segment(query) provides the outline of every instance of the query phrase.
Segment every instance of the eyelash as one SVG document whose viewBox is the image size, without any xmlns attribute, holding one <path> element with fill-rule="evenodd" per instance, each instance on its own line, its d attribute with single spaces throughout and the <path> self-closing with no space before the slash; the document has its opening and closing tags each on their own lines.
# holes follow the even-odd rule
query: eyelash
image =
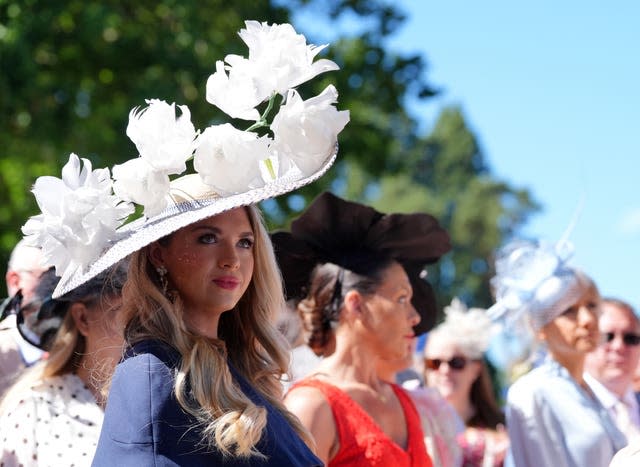
<svg viewBox="0 0 640 467">
<path fill-rule="evenodd" d="M 247 238 L 243 238 L 238 242 L 239 244 L 242 248 L 250 249 L 253 247 L 254 241 L 251 239 Z"/>
<path fill-rule="evenodd" d="M 199 237 L 200 243 L 207 244 L 212 244 L 217 243 L 217 237 L 213 234 L 205 234 Z M 246 249 L 250 249 L 254 246 L 254 241 L 249 238 L 243 238 L 238 241 L 238 247 Z"/>
<path fill-rule="evenodd" d="M 217 242 L 217 239 L 215 235 L 211 234 L 205 234 L 199 237 L 199 239 L 200 243 L 209 244 L 211 244 Z M 207 241 L 211 239 L 214 241 Z"/>
</svg>

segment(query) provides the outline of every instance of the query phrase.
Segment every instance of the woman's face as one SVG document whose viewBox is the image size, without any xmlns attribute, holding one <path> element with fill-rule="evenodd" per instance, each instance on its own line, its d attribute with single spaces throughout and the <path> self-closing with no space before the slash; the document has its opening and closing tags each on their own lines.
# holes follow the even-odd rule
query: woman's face
<svg viewBox="0 0 640 467">
<path fill-rule="evenodd" d="M 234 308 L 245 292 L 252 278 L 254 263 L 254 234 L 246 209 L 241 207 L 203 220 L 186 227 L 172 234 L 168 243 L 164 246 L 158 242 L 153 244 L 150 251 L 150 257 L 155 268 L 161 265 L 166 268 L 169 287 L 177 291 L 184 304 L 186 316 L 197 320 L 208 319 L 212 315 L 218 316 L 223 312 Z"/>
<path fill-rule="evenodd" d="M 429 368 L 425 364 L 425 379 L 428 386 L 437 388 L 441 395 L 449 401 L 465 399 L 469 397 L 472 385 L 479 376 L 481 369 L 481 362 L 467 358 L 453 341 L 434 333 L 428 337 L 425 349 L 425 360 L 431 360 L 433 368 Z M 453 364 L 449 363 L 454 360 Z M 463 368 L 459 368 L 462 364 Z"/>
<path fill-rule="evenodd" d="M 411 303 L 412 288 L 405 271 L 399 263 L 394 262 L 384 271 L 382 281 L 376 292 L 369 296 L 363 297 L 363 308 L 362 321 L 372 339 L 373 347 L 380 357 L 388 359 L 405 359 L 412 349 L 411 345 L 415 338 L 413 327 L 419 323 L 420 317 Z"/>
<path fill-rule="evenodd" d="M 584 291 L 574 304 L 542 328 L 539 335 L 546 343 L 551 353 L 557 355 L 566 355 L 577 354 L 584 355 L 597 347 L 599 339 L 598 325 L 600 298 L 595 288 L 591 287 Z"/>
</svg>

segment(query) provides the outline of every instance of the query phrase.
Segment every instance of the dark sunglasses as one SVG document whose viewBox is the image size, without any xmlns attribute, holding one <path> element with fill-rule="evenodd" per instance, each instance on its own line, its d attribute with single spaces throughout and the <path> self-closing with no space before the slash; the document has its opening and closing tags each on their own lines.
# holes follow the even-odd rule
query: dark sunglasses
<svg viewBox="0 0 640 467">
<path fill-rule="evenodd" d="M 0 306 L 0 321 L 11 315 L 16 315 L 16 320 L 17 328 L 21 336 L 29 343 L 43 350 L 50 350 L 51 345 L 66 312 L 66 307 L 59 305 L 61 303 L 49 297 L 41 301 L 34 301 L 23 305 L 23 297 L 20 289 L 16 294 L 3 302 Z"/>
<path fill-rule="evenodd" d="M 434 370 L 438 370 L 443 363 L 447 363 L 448 367 L 454 370 L 463 370 L 466 366 L 468 361 L 465 357 L 459 356 L 455 356 L 449 360 L 433 359 L 425 358 L 425 365 L 427 369 Z"/>
<path fill-rule="evenodd" d="M 626 346 L 636 346 L 640 344 L 640 335 L 632 333 L 621 333 L 607 332 L 603 333 L 606 343 L 610 343 L 615 339 L 616 335 L 621 335 L 623 342 Z"/>
</svg>

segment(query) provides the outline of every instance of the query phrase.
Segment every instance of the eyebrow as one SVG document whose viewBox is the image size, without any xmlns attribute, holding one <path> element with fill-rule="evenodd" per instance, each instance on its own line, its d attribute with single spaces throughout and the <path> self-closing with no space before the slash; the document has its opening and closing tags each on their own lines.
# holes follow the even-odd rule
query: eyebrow
<svg viewBox="0 0 640 467">
<path fill-rule="evenodd" d="M 200 231 L 202 230 L 209 231 L 210 231 L 217 234 L 225 234 L 222 230 L 217 227 L 205 225 L 199 225 L 201 226 L 196 226 L 191 230 L 195 232 Z M 237 235 L 240 237 L 245 237 L 249 236 L 253 237 L 254 233 L 251 231 L 245 231 L 247 232 L 242 232 Z"/>
</svg>

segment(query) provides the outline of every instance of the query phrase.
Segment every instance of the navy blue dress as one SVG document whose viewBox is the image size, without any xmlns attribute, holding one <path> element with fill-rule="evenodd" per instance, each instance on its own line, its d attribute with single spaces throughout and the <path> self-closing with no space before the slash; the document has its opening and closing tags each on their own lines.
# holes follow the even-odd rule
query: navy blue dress
<svg viewBox="0 0 640 467">
<path fill-rule="evenodd" d="M 180 362 L 180 356 L 175 350 L 157 341 L 145 341 L 135 345 L 116 368 L 106 408 L 104 422 L 92 466 L 117 466 L 121 467 L 162 466 L 255 466 L 321 466 L 322 462 L 312 453 L 282 415 L 248 384 L 246 380 L 231 367 L 232 375 L 243 391 L 254 403 L 268 410 L 268 423 L 256 448 L 268 458 L 264 459 L 253 457 L 249 459 L 224 458 L 220 452 L 208 450 L 202 443 L 202 436 L 193 417 L 183 411 L 173 394 L 175 374 Z"/>
</svg>

